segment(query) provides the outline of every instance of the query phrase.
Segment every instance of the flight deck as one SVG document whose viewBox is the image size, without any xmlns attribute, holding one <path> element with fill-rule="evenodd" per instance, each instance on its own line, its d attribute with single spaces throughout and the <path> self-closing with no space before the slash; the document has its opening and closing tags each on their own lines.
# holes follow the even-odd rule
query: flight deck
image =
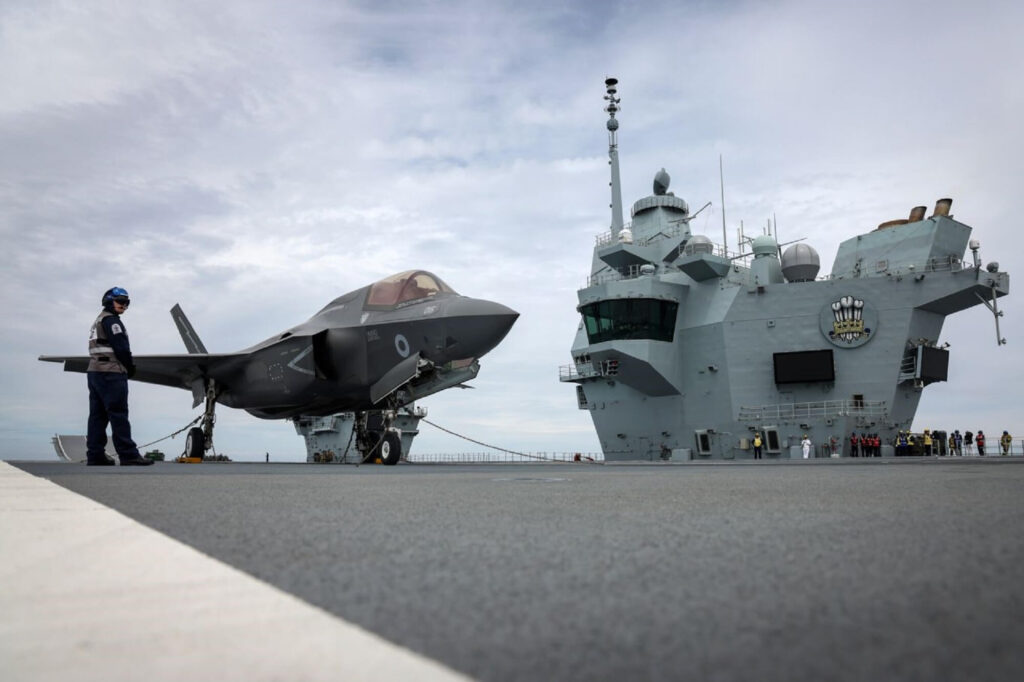
<svg viewBox="0 0 1024 682">
<path fill-rule="evenodd" d="M 852 679 L 1016 679 L 1024 676 L 1024 580 L 1024 538 L 1018 528 L 1024 508 L 1024 458 L 769 461 L 760 463 L 426 465 L 319 467 L 300 464 L 158 464 L 145 470 L 94 468 L 62 463 L 12 463 L 19 469 L 78 493 L 330 614 L 451 671 L 482 680 L 705 679 L 737 680 Z M 163 570 L 167 559 L 153 552 L 132 556 L 126 551 L 111 568 L 143 572 Z M 158 628 L 138 635 L 167 643 L 189 638 L 188 629 Z M 54 559 L 72 571 L 73 548 L 53 547 Z M 232 610 L 232 590 L 214 596 L 218 610 Z M 259 622 L 231 634 L 241 642 L 257 633 Z M 82 591 L 90 590 L 89 575 L 79 575 Z M 269 648 L 268 661 L 288 654 Z M 210 657 L 211 672 L 222 663 Z"/>
</svg>

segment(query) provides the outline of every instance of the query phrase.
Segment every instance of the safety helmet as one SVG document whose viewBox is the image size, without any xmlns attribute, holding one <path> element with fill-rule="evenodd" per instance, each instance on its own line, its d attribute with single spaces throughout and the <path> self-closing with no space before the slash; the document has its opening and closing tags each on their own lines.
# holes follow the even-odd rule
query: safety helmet
<svg viewBox="0 0 1024 682">
<path fill-rule="evenodd" d="M 111 306 L 115 299 L 124 299 L 122 302 L 127 306 L 130 302 L 130 298 L 128 293 L 125 289 L 115 286 L 104 293 L 101 303 L 103 307 L 107 307 Z"/>
</svg>

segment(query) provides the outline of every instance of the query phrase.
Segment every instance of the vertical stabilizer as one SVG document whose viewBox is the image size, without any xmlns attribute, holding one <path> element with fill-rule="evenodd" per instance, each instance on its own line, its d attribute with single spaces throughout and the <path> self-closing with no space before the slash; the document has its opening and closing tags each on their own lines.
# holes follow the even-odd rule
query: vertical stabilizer
<svg viewBox="0 0 1024 682">
<path fill-rule="evenodd" d="M 193 354 L 207 354 L 208 352 L 195 331 L 179 304 L 175 304 L 170 312 L 178 329 L 188 353 Z"/>
</svg>

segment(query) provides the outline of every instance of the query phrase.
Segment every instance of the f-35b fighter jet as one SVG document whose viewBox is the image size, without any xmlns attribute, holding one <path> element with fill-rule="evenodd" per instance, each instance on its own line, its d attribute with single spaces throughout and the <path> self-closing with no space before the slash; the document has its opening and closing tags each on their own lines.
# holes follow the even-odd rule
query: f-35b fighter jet
<svg viewBox="0 0 1024 682">
<path fill-rule="evenodd" d="M 186 439 L 185 456 L 201 458 L 212 445 L 215 404 L 239 408 L 265 420 L 355 412 L 359 451 L 373 452 L 386 464 L 396 464 L 401 456 L 400 434 L 390 425 L 397 410 L 415 400 L 473 379 L 479 371 L 479 358 L 498 345 L 518 318 L 518 313 L 498 303 L 461 296 L 439 278 L 423 270 L 402 272 L 336 298 L 306 321 L 242 351 L 225 354 L 208 353 L 178 304 L 171 311 L 189 354 L 135 356 L 134 380 L 191 390 L 195 406 L 205 404 L 201 427 L 191 428 Z M 40 356 L 40 361 L 63 362 L 65 371 L 87 372 L 89 357 Z"/>
</svg>

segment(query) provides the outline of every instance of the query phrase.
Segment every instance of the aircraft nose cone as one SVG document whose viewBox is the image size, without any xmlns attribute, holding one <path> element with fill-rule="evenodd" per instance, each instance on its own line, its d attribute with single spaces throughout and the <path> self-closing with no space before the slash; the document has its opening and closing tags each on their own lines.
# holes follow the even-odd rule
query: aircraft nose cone
<svg viewBox="0 0 1024 682">
<path fill-rule="evenodd" d="M 448 323 L 449 333 L 456 343 L 460 356 L 478 358 L 497 346 L 505 337 L 519 316 L 519 313 L 499 303 L 480 299 L 461 298 L 451 302 L 448 308 Z"/>
</svg>

